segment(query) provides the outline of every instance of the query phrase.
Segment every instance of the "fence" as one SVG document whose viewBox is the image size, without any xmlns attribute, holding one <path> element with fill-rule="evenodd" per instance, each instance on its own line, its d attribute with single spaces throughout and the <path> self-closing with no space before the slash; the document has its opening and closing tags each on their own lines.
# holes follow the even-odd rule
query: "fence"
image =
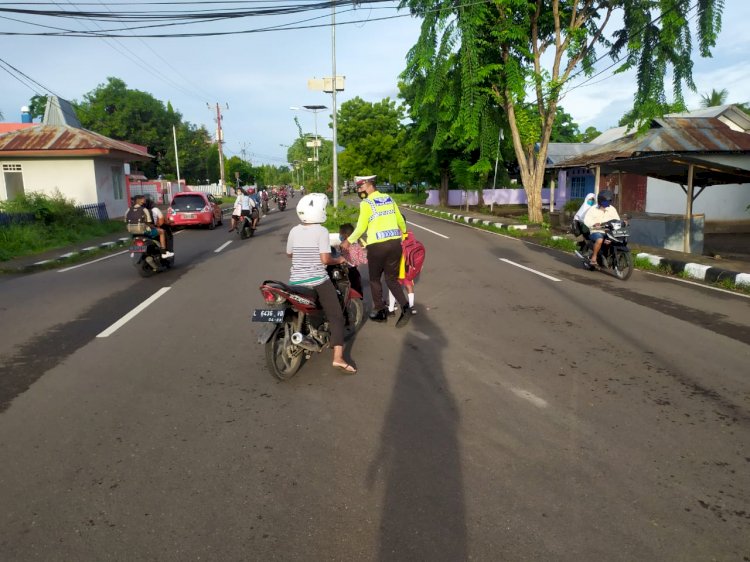
<svg viewBox="0 0 750 562">
<path fill-rule="evenodd" d="M 5 227 L 13 225 L 31 224 L 35 222 L 35 215 L 32 213 L 8 213 L 0 212 L 0 227 Z"/>
<path fill-rule="evenodd" d="M 109 220 L 107 209 L 105 203 L 101 202 L 97 204 L 81 205 L 76 207 L 76 209 L 89 218 L 97 220 L 102 222 Z"/>
<path fill-rule="evenodd" d="M 35 213 L 8 213 L 0 212 L 0 227 L 7 227 L 13 225 L 17 225 L 32 224 L 36 222 Z M 106 204 L 102 202 L 97 204 L 93 204 L 76 206 L 76 210 L 82 215 L 98 221 L 105 221 L 109 220 Z"/>
</svg>

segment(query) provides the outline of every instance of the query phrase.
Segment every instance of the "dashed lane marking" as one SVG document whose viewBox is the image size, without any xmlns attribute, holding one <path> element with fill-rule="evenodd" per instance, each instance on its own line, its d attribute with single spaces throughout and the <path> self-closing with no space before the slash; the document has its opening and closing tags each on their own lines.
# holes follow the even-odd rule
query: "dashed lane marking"
<svg viewBox="0 0 750 562">
<path fill-rule="evenodd" d="M 546 408 L 548 405 L 547 401 L 541 398 L 526 390 L 518 388 L 511 387 L 510 390 L 517 396 L 530 402 L 534 405 L 540 408 Z"/>
<path fill-rule="evenodd" d="M 541 272 L 535 270 L 512 261 L 504 258 L 498 258 L 503 262 L 525 270 L 556 282 L 558 282 L 561 280 Z"/>
<path fill-rule="evenodd" d="M 153 295 L 125 315 L 109 327 L 96 336 L 98 338 L 103 338 L 108 337 L 129 321 L 131 320 L 146 308 L 168 291 L 169 291 L 171 287 L 163 287 Z"/>
<path fill-rule="evenodd" d="M 434 231 L 423 226 L 417 224 L 410 221 L 406 221 L 408 222 L 406 223 L 416 227 L 424 230 L 445 239 L 449 239 L 449 237 L 440 233 Z"/>
<path fill-rule="evenodd" d="M 230 241 L 228 241 L 223 244 L 215 250 L 214 249 L 214 253 L 218 253 L 222 251 L 225 248 L 232 243 L 231 239 Z"/>
</svg>

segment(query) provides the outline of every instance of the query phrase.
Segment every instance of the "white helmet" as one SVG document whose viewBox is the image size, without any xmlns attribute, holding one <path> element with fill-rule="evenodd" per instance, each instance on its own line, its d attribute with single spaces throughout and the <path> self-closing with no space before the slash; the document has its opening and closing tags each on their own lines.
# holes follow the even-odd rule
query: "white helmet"
<svg viewBox="0 0 750 562">
<path fill-rule="evenodd" d="M 310 193 L 301 198 L 296 207 L 296 211 L 299 218 L 302 223 L 309 224 L 324 223 L 327 218 L 326 208 L 328 204 L 328 199 L 326 195 L 322 193 Z"/>
</svg>

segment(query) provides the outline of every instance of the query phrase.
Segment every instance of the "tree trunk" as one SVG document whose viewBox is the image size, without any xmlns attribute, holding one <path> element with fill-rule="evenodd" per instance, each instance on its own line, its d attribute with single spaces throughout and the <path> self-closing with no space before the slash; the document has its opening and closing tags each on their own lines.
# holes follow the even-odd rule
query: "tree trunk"
<svg viewBox="0 0 750 562">
<path fill-rule="evenodd" d="M 439 198 L 440 206 L 444 207 L 448 207 L 448 198 L 449 176 L 449 171 L 446 169 L 441 171 L 440 185 L 439 194 Z"/>
</svg>

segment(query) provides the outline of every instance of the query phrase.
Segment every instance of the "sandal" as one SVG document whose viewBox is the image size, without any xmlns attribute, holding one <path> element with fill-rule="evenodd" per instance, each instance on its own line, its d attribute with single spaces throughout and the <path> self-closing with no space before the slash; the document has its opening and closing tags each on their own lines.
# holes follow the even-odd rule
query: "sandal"
<svg viewBox="0 0 750 562">
<path fill-rule="evenodd" d="M 351 365 L 347 363 L 332 363 L 333 367 L 343 371 L 347 374 L 355 374 L 357 373 L 357 369 Z"/>
</svg>

